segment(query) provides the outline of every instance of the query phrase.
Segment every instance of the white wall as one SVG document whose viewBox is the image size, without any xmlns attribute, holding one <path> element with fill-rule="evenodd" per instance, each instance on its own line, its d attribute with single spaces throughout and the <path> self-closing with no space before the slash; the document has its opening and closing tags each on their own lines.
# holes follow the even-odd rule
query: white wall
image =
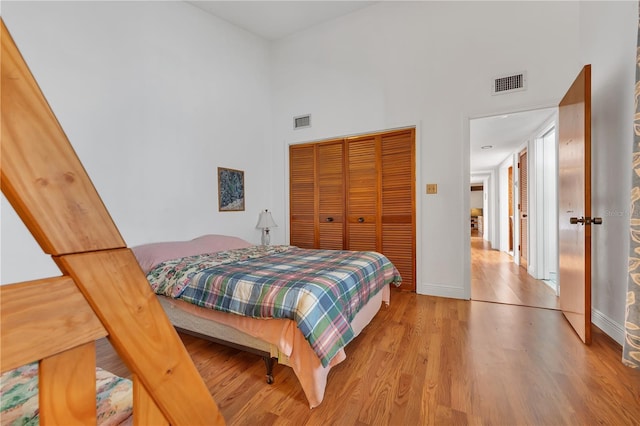
<svg viewBox="0 0 640 426">
<path fill-rule="evenodd" d="M 549 133 L 545 135 L 541 141 L 543 145 L 544 155 L 543 186 L 547 195 L 544 201 L 544 227 L 543 231 L 545 235 L 546 245 L 549 249 L 544 254 L 545 258 L 543 275 L 546 279 L 550 279 L 553 283 L 552 287 L 557 291 L 558 260 L 558 211 L 557 188 L 558 184 L 557 149 L 557 140 L 556 123 L 553 129 Z"/>
<path fill-rule="evenodd" d="M 233 234 L 255 242 L 260 242 L 260 232 L 254 229 L 260 209 L 273 208 L 270 155 L 270 95 L 267 42 L 183 2 L 2 2 L 2 17 L 121 232 L 129 246 L 147 242 L 174 239 L 189 239 L 205 233 Z M 1 226 L 2 250 L 2 282 L 7 283 L 60 274 L 47 256 L 43 255 L 7 201 L 3 197 Z M 246 208 L 244 212 L 218 212 L 217 166 L 245 170 Z M 276 228 L 273 237 L 275 241 L 283 239 Z"/>
<path fill-rule="evenodd" d="M 626 297 L 629 242 L 631 173 L 633 137 L 634 98 L 636 45 L 638 25 L 638 3 L 634 1 L 618 2 L 580 2 L 580 15 L 581 62 L 592 64 L 592 215 L 603 217 L 603 226 L 592 226 L 592 290 L 593 322 L 619 342 L 622 341 Z"/>
<path fill-rule="evenodd" d="M 497 215 L 494 213 L 498 211 L 499 200 L 497 197 L 489 197 L 489 194 L 497 194 L 497 185 L 496 172 L 492 170 L 484 182 L 483 199 L 483 239 L 489 242 L 492 249 L 498 246 L 499 230 L 497 223 Z"/>
<path fill-rule="evenodd" d="M 469 119 L 556 105 L 584 63 L 593 63 L 593 212 L 604 217 L 605 225 L 594 230 L 594 322 L 612 336 L 623 322 L 626 281 L 633 104 L 633 81 L 637 19 L 637 2 L 383 2 L 270 45 L 183 2 L 68 2 L 2 2 L 2 15 L 128 244 L 169 239 L 187 239 L 202 233 L 225 232 L 259 242 L 259 232 L 254 227 L 259 209 L 270 208 L 278 225 L 272 236 L 277 243 L 286 240 L 287 208 L 287 144 L 411 125 L 417 125 L 418 177 L 418 292 L 469 298 Z M 3 199 L 2 212 L 2 283 L 51 275 L 52 264 L 36 250 L 29 235 Z M 219 166 L 245 169 L 247 204 L 245 213 L 218 213 L 215 170 Z M 489 82 L 498 74 L 527 71 L 529 90 L 501 96 L 489 96 Z M 313 114 L 312 128 L 293 132 L 291 117 L 306 113 Z M 425 183 L 438 183 L 438 195 L 424 195 Z"/>
<path fill-rule="evenodd" d="M 513 166 L 513 155 L 509 155 L 498 167 L 499 181 L 499 196 L 499 218 L 500 236 L 498 249 L 508 253 L 510 252 L 509 229 L 509 178 L 508 169 Z"/>
<path fill-rule="evenodd" d="M 483 208 L 484 204 L 484 199 L 483 195 L 485 191 L 481 190 L 480 191 L 476 190 L 477 191 L 470 191 L 469 196 L 469 200 L 470 208 Z"/>
<path fill-rule="evenodd" d="M 418 292 L 447 296 L 468 298 L 470 269 L 468 212 L 469 164 L 469 118 L 557 104 L 582 65 L 578 53 L 578 2 L 381 2 L 360 11 L 282 40 L 273 46 L 274 141 L 282 147 L 274 149 L 274 182 L 285 189 L 278 203 L 284 210 L 288 203 L 286 188 L 286 144 L 416 124 L 420 127 L 417 142 L 420 149 L 418 187 Z M 490 96 L 490 82 L 499 74 L 527 70 L 529 90 L 501 96 Z M 292 131 L 292 116 L 312 113 L 312 128 Z M 438 183 L 438 195 L 425 196 L 425 183 Z"/>
</svg>

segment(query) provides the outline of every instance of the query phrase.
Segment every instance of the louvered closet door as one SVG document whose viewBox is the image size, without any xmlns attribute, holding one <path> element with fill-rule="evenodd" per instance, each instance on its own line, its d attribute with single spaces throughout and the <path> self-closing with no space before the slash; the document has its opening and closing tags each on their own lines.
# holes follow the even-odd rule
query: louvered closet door
<svg viewBox="0 0 640 426">
<path fill-rule="evenodd" d="M 352 250 L 375 251 L 381 251 L 378 225 L 379 221 L 379 176 L 378 172 L 379 166 L 379 148 L 380 137 L 378 135 L 346 139 L 347 189 L 346 206 L 347 218 L 346 229 L 347 249 Z"/>
<path fill-rule="evenodd" d="M 317 234 L 318 248 L 325 249 L 341 250 L 344 246 L 344 156 L 342 140 L 318 144 L 316 154 L 317 185 L 318 195 Z"/>
<path fill-rule="evenodd" d="M 290 146 L 289 154 L 290 158 L 290 244 L 303 248 L 315 248 L 315 145 L 301 145 L 299 146 Z"/>
<path fill-rule="evenodd" d="M 415 278 L 415 176 L 415 165 L 414 150 L 415 133 L 414 129 L 393 133 L 383 134 L 381 144 L 381 163 L 382 167 L 381 194 L 382 251 L 395 265 L 403 277 L 401 289 L 415 292 L 416 287 Z"/>
<path fill-rule="evenodd" d="M 343 249 L 382 252 L 395 264 L 404 279 L 401 289 L 415 292 L 415 129 L 406 129 L 389 132 L 290 147 L 290 238 L 291 244 L 306 248 Z"/>
</svg>

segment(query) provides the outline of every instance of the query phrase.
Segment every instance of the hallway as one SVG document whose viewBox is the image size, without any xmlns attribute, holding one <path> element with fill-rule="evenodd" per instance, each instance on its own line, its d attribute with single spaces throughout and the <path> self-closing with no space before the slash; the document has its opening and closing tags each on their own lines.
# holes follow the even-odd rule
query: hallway
<svg viewBox="0 0 640 426">
<path fill-rule="evenodd" d="M 524 269 L 512 262 L 512 257 L 503 252 L 491 249 L 488 242 L 483 239 L 477 232 L 472 231 L 471 238 L 471 300 L 553 309 L 560 309 L 559 298 L 555 295 L 553 290 L 543 282 L 532 277 Z"/>
</svg>

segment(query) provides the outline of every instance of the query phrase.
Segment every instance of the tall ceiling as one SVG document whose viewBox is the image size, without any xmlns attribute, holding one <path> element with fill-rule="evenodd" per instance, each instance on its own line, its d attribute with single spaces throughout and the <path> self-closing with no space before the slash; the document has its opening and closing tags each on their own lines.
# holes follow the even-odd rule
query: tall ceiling
<svg viewBox="0 0 640 426">
<path fill-rule="evenodd" d="M 341 1 L 333 0 L 331 1 L 186 1 L 189 3 L 250 32 L 268 40 L 276 40 L 321 23 L 369 6 L 378 2 L 372 1 Z"/>
<path fill-rule="evenodd" d="M 376 3 L 378 1 L 345 1 L 341 0 L 321 1 L 265 1 L 186 1 L 203 10 L 267 40 L 274 41 L 319 24 L 348 14 Z M 530 135 L 554 114 L 555 108 L 550 108 L 471 120 L 470 127 L 470 169 L 472 175 L 485 172 L 499 165 L 511 153 L 518 149 Z M 492 149 L 481 149 L 482 146 L 492 146 Z"/>
</svg>

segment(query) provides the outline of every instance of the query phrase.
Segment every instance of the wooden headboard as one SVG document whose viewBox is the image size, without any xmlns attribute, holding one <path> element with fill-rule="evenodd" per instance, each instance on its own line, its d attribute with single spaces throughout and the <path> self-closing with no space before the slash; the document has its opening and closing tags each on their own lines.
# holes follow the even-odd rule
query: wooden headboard
<svg viewBox="0 0 640 426">
<path fill-rule="evenodd" d="M 133 254 L 129 250 L 5 26 L 1 21 L 1 159 L 0 168 L 2 191 L 46 254 L 50 254 L 62 272 L 60 277 L 0 286 L 1 345 L 0 366 L 2 372 L 39 360 L 39 409 L 41 424 L 95 424 L 95 340 L 106 336 L 132 373 L 134 393 L 134 424 L 212 425 L 225 423 L 223 418 L 184 346 L 151 289 Z"/>
</svg>

